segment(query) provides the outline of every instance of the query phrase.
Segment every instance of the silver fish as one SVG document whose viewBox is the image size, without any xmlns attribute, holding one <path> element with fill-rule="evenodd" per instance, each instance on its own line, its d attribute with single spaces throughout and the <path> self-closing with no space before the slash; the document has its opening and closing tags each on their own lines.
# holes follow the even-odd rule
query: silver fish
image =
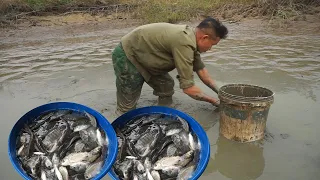
<svg viewBox="0 0 320 180">
<path fill-rule="evenodd" d="M 157 125 L 153 126 L 152 125 L 149 132 L 145 134 L 141 137 L 139 139 L 135 145 L 135 147 L 141 157 L 146 157 L 150 152 L 155 145 L 162 133 L 162 132 L 159 126 Z"/>
<path fill-rule="evenodd" d="M 98 161 L 100 162 L 97 162 L 93 164 L 92 164 L 89 166 L 88 167 L 85 172 L 84 174 L 85 178 L 86 179 L 90 179 L 96 176 L 100 171 L 103 165 L 103 161 Z"/>
<path fill-rule="evenodd" d="M 79 132 L 80 131 L 85 130 L 91 126 L 88 124 L 81 124 L 83 125 L 78 125 L 74 127 L 73 131 L 75 132 Z"/>
<path fill-rule="evenodd" d="M 82 162 L 92 162 L 97 159 L 100 155 L 102 148 L 100 145 L 89 152 L 86 152 L 72 153 L 68 155 L 61 161 L 61 165 L 64 166 L 69 166 L 75 163 Z"/>
<path fill-rule="evenodd" d="M 195 150 L 196 149 L 196 145 L 193 137 L 191 133 L 188 134 L 189 140 L 189 145 L 191 150 Z"/>
<path fill-rule="evenodd" d="M 59 170 L 62 176 L 63 180 L 69 180 L 69 174 L 67 168 L 63 166 L 61 166 L 60 165 Z"/>
<path fill-rule="evenodd" d="M 180 170 L 180 167 L 172 166 L 164 168 L 160 171 L 163 171 L 161 172 L 169 176 L 170 177 L 176 177 L 178 174 Z"/>
<path fill-rule="evenodd" d="M 83 174 L 76 174 L 70 177 L 72 178 L 69 179 L 76 180 L 84 180 L 85 178 Z"/>
<path fill-rule="evenodd" d="M 124 179 L 130 179 L 130 176 L 132 172 L 133 166 L 133 160 L 129 159 L 125 159 L 124 161 L 120 163 L 116 162 L 114 165 L 114 168 L 115 172 L 119 175 Z"/>
<path fill-rule="evenodd" d="M 161 180 L 161 179 L 160 175 L 158 171 L 153 170 L 152 172 L 151 170 L 151 176 L 152 176 L 154 180 Z"/>
<path fill-rule="evenodd" d="M 193 156 L 193 151 L 190 151 L 188 152 L 182 156 L 165 157 L 161 159 L 156 162 L 153 168 L 155 170 L 159 170 L 164 169 L 170 167 L 182 167 L 189 163 L 191 160 Z"/>
<path fill-rule="evenodd" d="M 178 133 L 182 131 L 182 129 L 171 129 L 166 132 L 166 136 L 170 136 Z"/>
<path fill-rule="evenodd" d="M 74 163 L 69 166 L 70 168 L 71 169 L 77 172 L 85 172 L 85 171 L 89 165 L 89 163 L 80 161 L 81 162 Z"/>
<path fill-rule="evenodd" d="M 52 129 L 45 137 L 43 141 L 43 143 L 45 147 L 48 151 L 49 152 L 53 152 L 58 149 L 59 145 L 63 140 L 66 135 L 69 131 L 69 127 L 68 123 L 64 122 L 66 123 L 62 124 L 56 128 Z"/>
<path fill-rule="evenodd" d="M 138 176 L 135 174 L 133 176 L 133 180 L 139 180 Z"/>
<path fill-rule="evenodd" d="M 47 177 L 45 171 L 41 170 L 41 180 L 47 180 Z"/>
<path fill-rule="evenodd" d="M 149 158 L 150 157 L 147 157 L 144 162 L 144 166 L 146 170 L 150 170 L 152 166 L 151 162 Z"/>
<path fill-rule="evenodd" d="M 95 147 L 98 146 L 98 142 L 96 132 L 97 132 L 95 127 L 91 126 L 85 130 L 83 130 L 79 131 L 80 136 L 83 142 L 87 145 L 91 147 Z"/>
<path fill-rule="evenodd" d="M 58 179 L 59 180 L 63 180 L 63 179 L 62 175 L 57 166 L 58 165 L 54 165 L 54 168 L 56 176 Z"/>
<path fill-rule="evenodd" d="M 30 170 L 32 175 L 36 176 L 38 174 L 40 165 L 41 165 L 41 161 L 40 156 L 34 156 L 30 157 L 27 161 L 27 166 L 29 170 Z"/>
<path fill-rule="evenodd" d="M 146 171 L 148 180 L 154 180 L 154 179 L 149 170 L 147 169 Z"/>
<path fill-rule="evenodd" d="M 93 127 L 97 127 L 97 125 L 96 118 L 90 114 L 86 112 L 85 111 L 85 115 L 89 118 L 90 122 Z"/>
<path fill-rule="evenodd" d="M 82 140 L 77 140 L 79 141 L 76 141 L 73 148 L 75 150 L 73 150 L 75 153 L 82 152 L 86 150 L 86 146 Z"/>
<path fill-rule="evenodd" d="M 177 177 L 177 180 L 188 180 L 192 175 L 195 169 L 195 165 L 194 167 L 193 165 L 182 169 L 179 173 Z"/>
<path fill-rule="evenodd" d="M 60 163 L 60 159 L 56 153 L 54 153 L 52 157 L 52 161 L 53 167 L 54 165 L 58 166 Z"/>
<path fill-rule="evenodd" d="M 175 145 L 181 153 L 186 153 L 186 152 L 190 151 L 191 148 L 190 147 L 189 134 L 185 131 L 181 131 L 180 133 L 172 135 L 172 140 Z"/>
<path fill-rule="evenodd" d="M 189 129 L 189 125 L 187 121 L 182 118 L 178 116 L 177 117 L 177 118 L 180 122 L 182 125 L 183 129 L 187 132 L 191 131 Z"/>
<path fill-rule="evenodd" d="M 134 163 L 135 168 L 137 172 L 141 173 L 141 174 L 146 172 L 144 165 L 138 160 L 135 160 Z"/>
<path fill-rule="evenodd" d="M 96 131 L 97 141 L 99 146 L 104 146 L 106 143 L 103 138 L 99 129 L 97 127 Z"/>
<path fill-rule="evenodd" d="M 45 156 L 42 156 L 42 160 L 43 166 L 49 169 L 52 169 L 53 168 L 53 164 L 51 160 L 50 161 L 49 157 Z"/>
</svg>

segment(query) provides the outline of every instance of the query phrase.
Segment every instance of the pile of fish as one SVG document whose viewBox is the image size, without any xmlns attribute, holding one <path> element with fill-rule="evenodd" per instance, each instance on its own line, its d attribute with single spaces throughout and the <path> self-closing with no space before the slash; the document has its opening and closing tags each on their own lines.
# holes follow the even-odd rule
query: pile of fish
<svg viewBox="0 0 320 180">
<path fill-rule="evenodd" d="M 107 153 L 108 140 L 103 130 L 98 127 L 95 117 L 86 112 L 82 113 L 70 110 L 56 110 L 44 113 L 38 117 L 29 124 L 25 124 L 17 140 L 17 156 L 20 161 L 20 165 L 28 175 L 34 179 L 49 180 L 70 180 L 91 179 L 99 173 L 104 163 Z"/>
<path fill-rule="evenodd" d="M 200 151 L 200 143 L 196 135 L 190 130 L 188 122 L 178 116 L 159 114 L 152 114 L 148 115 L 141 115 L 129 121 L 123 128 L 115 127 L 118 139 L 119 146 L 117 159 L 113 166 L 114 171 L 120 179 L 146 180 L 175 179 L 189 179 L 192 175 L 198 164 Z"/>
</svg>

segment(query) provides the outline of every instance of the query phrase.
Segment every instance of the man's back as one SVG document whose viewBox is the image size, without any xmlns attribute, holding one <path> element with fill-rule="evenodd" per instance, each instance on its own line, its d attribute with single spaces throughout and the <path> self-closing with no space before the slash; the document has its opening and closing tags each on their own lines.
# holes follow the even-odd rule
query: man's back
<svg viewBox="0 0 320 180">
<path fill-rule="evenodd" d="M 127 56 L 130 61 L 135 65 L 145 78 L 147 78 L 151 75 L 156 75 L 173 70 L 176 66 L 176 63 L 179 63 L 179 60 L 175 62 L 173 55 L 173 50 L 178 48 L 188 46 L 187 51 L 196 51 L 196 41 L 194 32 L 192 28 L 188 26 L 184 25 L 178 25 L 166 23 L 155 23 L 141 26 L 137 28 L 122 38 L 122 45 Z M 186 50 L 184 47 L 184 51 Z"/>
</svg>

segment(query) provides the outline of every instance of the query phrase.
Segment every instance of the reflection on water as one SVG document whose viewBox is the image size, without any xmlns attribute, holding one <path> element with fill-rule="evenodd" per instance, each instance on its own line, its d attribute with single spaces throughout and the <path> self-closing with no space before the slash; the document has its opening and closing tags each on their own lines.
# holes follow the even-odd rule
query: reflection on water
<svg viewBox="0 0 320 180">
<path fill-rule="evenodd" d="M 263 148 L 255 143 L 240 143 L 233 141 L 227 139 L 220 135 L 216 143 L 217 146 L 217 150 L 213 157 L 212 163 L 213 171 L 217 171 L 226 177 L 235 180 L 243 180 L 256 179 L 261 176 L 264 170 L 265 164 L 265 160 L 263 154 Z"/>
</svg>

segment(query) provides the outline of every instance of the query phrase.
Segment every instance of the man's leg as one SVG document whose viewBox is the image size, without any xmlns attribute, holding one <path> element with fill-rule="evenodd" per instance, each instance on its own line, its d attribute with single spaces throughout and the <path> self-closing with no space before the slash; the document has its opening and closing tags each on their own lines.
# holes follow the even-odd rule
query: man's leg
<svg viewBox="0 0 320 180">
<path fill-rule="evenodd" d="M 115 73 L 116 77 L 117 97 L 117 105 L 116 114 L 119 115 L 136 108 L 136 105 L 141 93 L 142 85 L 143 87 L 144 80 L 142 76 L 137 70 L 135 66 L 128 60 L 123 50 L 119 44 L 114 50 L 112 54 L 112 59 Z"/>
<path fill-rule="evenodd" d="M 153 94 L 157 96 L 159 96 L 158 101 L 158 105 L 164 106 L 168 106 L 172 104 L 172 96 L 174 93 L 174 81 L 172 77 L 167 73 L 166 74 L 157 76 L 152 76 L 149 82 L 148 83 L 154 90 Z"/>
</svg>

